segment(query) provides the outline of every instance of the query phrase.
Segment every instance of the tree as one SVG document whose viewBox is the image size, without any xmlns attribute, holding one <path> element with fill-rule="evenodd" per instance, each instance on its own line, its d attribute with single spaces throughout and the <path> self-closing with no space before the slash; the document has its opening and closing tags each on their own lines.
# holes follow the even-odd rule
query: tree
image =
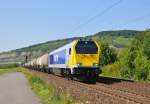
<svg viewBox="0 0 150 104">
<path fill-rule="evenodd" d="M 123 53 L 125 53 L 120 60 L 120 63 L 121 61 L 123 67 L 122 68 L 121 72 L 123 77 L 134 78 L 132 79 L 143 80 L 148 80 L 146 79 L 150 78 L 150 32 L 146 31 L 144 32 L 143 32 L 136 36 L 129 48 L 125 51 L 128 51 Z"/>
<path fill-rule="evenodd" d="M 102 65 L 105 65 L 113 63 L 117 60 L 117 55 L 114 49 L 110 48 L 108 44 L 109 43 L 101 43 L 100 48 L 101 46 L 101 54 L 100 61 Z"/>
</svg>

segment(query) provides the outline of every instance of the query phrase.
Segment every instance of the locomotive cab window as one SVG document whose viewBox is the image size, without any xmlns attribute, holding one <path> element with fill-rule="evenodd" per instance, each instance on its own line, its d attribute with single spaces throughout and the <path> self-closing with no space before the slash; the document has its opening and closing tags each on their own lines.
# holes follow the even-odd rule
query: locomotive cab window
<svg viewBox="0 0 150 104">
<path fill-rule="evenodd" d="M 71 48 L 69 48 L 69 55 L 71 55 Z"/>
<path fill-rule="evenodd" d="M 98 48 L 94 41 L 78 41 L 78 43 L 76 45 L 75 50 L 76 48 L 76 53 L 79 54 L 97 54 L 98 52 Z"/>
</svg>

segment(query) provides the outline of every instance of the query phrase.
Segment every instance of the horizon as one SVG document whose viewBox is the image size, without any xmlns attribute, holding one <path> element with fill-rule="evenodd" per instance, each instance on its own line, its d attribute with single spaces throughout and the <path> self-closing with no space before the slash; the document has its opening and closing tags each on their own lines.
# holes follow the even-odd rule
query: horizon
<svg viewBox="0 0 150 104">
<path fill-rule="evenodd" d="M 87 0 L 79 1 L 81 0 L 71 1 L 67 0 L 63 1 L 57 1 L 42 0 L 44 1 L 32 0 L 21 1 L 17 0 L 12 1 L 10 0 L 6 0 L 4 1 L 0 1 L 0 10 L 1 14 L 0 23 L 1 21 L 0 28 L 0 32 L 1 36 L 0 41 L 0 53 L 9 51 L 37 44 L 42 43 L 49 41 L 68 38 L 75 37 L 80 37 L 85 36 L 92 35 L 98 32 L 106 31 L 111 30 L 144 30 L 150 27 L 150 24 L 148 23 L 150 14 L 147 10 L 150 10 L 150 1 L 145 0 L 141 1 L 133 0 L 134 1 L 126 0 L 120 0 L 120 4 L 119 3 L 109 10 L 104 11 L 119 0 L 103 0 L 85 1 Z M 104 15 L 99 16 L 98 14 L 103 13 L 105 11 Z M 70 32 L 75 29 L 75 32 L 72 33 Z M 80 27 L 79 30 L 75 28 Z M 88 21 L 91 20 L 93 21 Z"/>
<path fill-rule="evenodd" d="M 10 50 L 0 52 L 1 53 L 5 53 L 6 51 L 6 53 L 10 51 L 13 51 L 19 49 L 30 47 L 35 45 L 42 44 L 52 41 L 62 40 L 67 39 L 75 38 L 79 38 L 81 37 L 70 37 L 68 38 L 62 38 L 51 40 L 50 40 L 43 42 L 33 44 L 26 46 L 25 46 L 18 48 Z M 93 34 L 82 36 L 81 38 L 84 37 L 88 36 L 92 36 L 100 32 L 114 31 L 127 31 L 125 30 L 103 30 L 105 31 L 100 31 Z M 146 29 L 142 30 L 126 30 L 129 31 L 145 31 Z"/>
</svg>

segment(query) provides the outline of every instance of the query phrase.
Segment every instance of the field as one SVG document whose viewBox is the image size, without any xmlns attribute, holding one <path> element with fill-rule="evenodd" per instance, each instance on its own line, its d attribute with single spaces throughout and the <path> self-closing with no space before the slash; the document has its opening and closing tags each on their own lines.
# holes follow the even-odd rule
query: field
<svg viewBox="0 0 150 104">
<path fill-rule="evenodd" d="M 11 73 L 18 71 L 15 69 L 17 68 L 11 68 L 11 70 L 9 69 L 0 69 L 0 74 Z"/>
<path fill-rule="evenodd" d="M 0 66 L 0 74 L 12 73 L 17 72 L 17 68 L 16 67 L 12 65 L 7 65 L 9 66 Z"/>
</svg>

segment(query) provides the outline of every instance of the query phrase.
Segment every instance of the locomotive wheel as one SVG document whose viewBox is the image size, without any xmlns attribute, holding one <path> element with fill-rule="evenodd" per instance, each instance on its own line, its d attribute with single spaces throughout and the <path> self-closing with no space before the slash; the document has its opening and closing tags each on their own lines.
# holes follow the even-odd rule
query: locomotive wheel
<svg viewBox="0 0 150 104">
<path fill-rule="evenodd" d="M 69 81 L 70 79 L 73 80 L 73 75 L 71 74 L 71 70 L 68 69 L 67 72 L 67 76 Z"/>
<path fill-rule="evenodd" d="M 64 78 L 65 76 L 65 69 L 63 68 L 61 68 L 61 74 Z"/>
<path fill-rule="evenodd" d="M 50 70 L 52 69 L 47 69 L 47 73 L 50 74 L 52 72 Z"/>
</svg>

